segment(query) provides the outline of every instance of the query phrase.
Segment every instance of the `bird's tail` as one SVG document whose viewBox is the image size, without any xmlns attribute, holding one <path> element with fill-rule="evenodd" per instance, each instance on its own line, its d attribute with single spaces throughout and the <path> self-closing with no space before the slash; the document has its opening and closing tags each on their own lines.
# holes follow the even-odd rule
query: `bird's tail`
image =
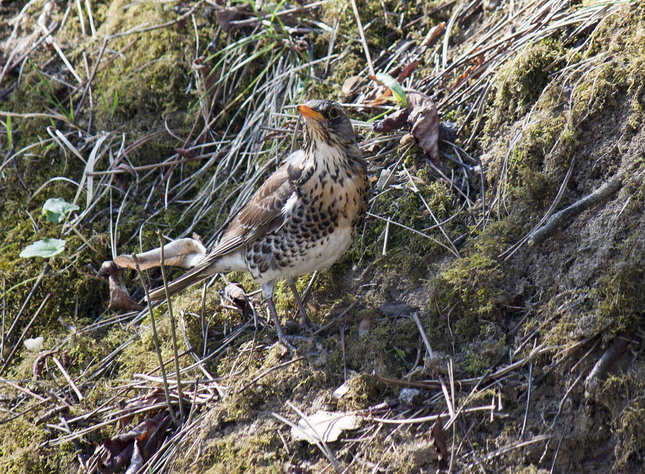
<svg viewBox="0 0 645 474">
<path fill-rule="evenodd" d="M 200 264 L 177 279 L 168 284 L 168 292 L 170 297 L 189 287 L 207 278 L 217 272 L 213 270 L 211 265 L 206 265 Z M 163 301 L 166 297 L 166 293 L 164 285 L 154 289 L 150 293 L 150 299 L 153 301 Z"/>
</svg>

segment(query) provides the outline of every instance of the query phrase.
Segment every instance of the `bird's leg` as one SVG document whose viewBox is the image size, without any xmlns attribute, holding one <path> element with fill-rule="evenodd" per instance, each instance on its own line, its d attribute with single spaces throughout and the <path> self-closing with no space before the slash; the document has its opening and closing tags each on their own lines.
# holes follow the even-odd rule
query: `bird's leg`
<svg viewBox="0 0 645 474">
<path fill-rule="evenodd" d="M 267 301 L 267 304 L 275 325 L 277 334 L 280 341 L 290 350 L 294 352 L 296 351 L 295 347 L 288 341 L 279 320 L 272 297 L 274 289 L 274 282 L 273 281 L 266 283 L 262 284 L 261 287 L 263 295 Z"/>
<path fill-rule="evenodd" d="M 314 325 L 311 322 L 307 316 L 305 307 L 294 283 L 292 282 L 287 282 L 287 283 L 293 294 L 298 307 L 301 314 L 301 326 L 309 330 L 314 329 Z"/>
</svg>

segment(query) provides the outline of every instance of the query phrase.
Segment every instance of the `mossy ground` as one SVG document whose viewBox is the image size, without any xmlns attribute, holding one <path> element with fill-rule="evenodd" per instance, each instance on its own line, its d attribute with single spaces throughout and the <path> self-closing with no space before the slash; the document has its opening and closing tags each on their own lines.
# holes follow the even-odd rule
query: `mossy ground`
<svg viewBox="0 0 645 474">
<path fill-rule="evenodd" d="M 185 439 L 172 465 L 176 472 L 266 472 L 329 469 L 329 463 L 316 446 L 290 440 L 289 430 L 273 413 L 298 421 L 287 401 L 310 415 L 318 410 L 363 411 L 389 401 L 405 417 L 448 410 L 441 390 L 423 388 L 416 406 L 395 405 L 402 386 L 384 380 L 418 383 L 455 376 L 455 405 L 470 408 L 495 404 L 496 410 L 464 414 L 450 431 L 463 451 L 456 450 L 455 468 L 522 471 L 637 472 L 645 457 L 643 332 L 645 229 L 645 112 L 644 7 L 631 4 L 608 16 L 594 29 L 571 39 L 569 30 L 526 45 L 494 75 L 480 130 L 470 152 L 480 157 L 486 172 L 486 221 L 437 176 L 418 147 L 394 146 L 391 153 L 369 161 L 372 177 L 401 160 L 414 182 L 403 172 L 374 201 L 370 212 L 385 219 L 370 218 L 362 236 L 333 267 L 319 275 L 307 304 L 313 321 L 327 329 L 299 344 L 295 362 L 265 326 L 247 330 L 203 366 L 228 393 L 196 411 L 200 423 Z M 39 380 L 34 380 L 33 364 L 37 356 L 20 346 L 2 376 L 45 397 L 63 393 L 69 419 L 94 411 L 116 396 L 131 400 L 148 392 L 122 388 L 141 374 L 159 376 L 149 316 L 101 326 L 118 314 L 108 309 L 108 284 L 92 276 L 103 260 L 111 258 L 110 219 L 126 196 L 134 196 L 119 222 L 119 253 L 157 245 L 156 226 L 171 234 L 193 218 L 194 212 L 180 219 L 174 210 L 159 213 L 138 233 L 144 219 L 164 202 L 164 189 L 149 186 L 158 174 L 121 175 L 96 207 L 96 215 L 76 234 L 65 224 L 51 225 L 39 211 L 49 196 L 74 201 L 85 164 L 46 131 L 64 130 L 87 156 L 92 148 L 82 141 L 108 130 L 115 145 L 123 138 L 131 166 L 152 165 L 173 154 L 185 138 L 204 127 L 190 65 L 197 46 L 213 55 L 251 30 L 219 31 L 215 12 L 204 6 L 177 22 L 185 6 L 163 3 L 98 2 L 92 5 L 99 38 L 140 26 L 172 24 L 112 39 L 106 52 L 113 61 L 95 74 L 92 98 L 68 100 L 72 77 L 50 49 L 36 48 L 20 73 L 11 70 L 3 82 L 1 109 L 17 114 L 11 120 L 13 152 L 33 145 L 0 174 L 0 275 L 9 290 L 1 299 L 6 329 L 24 304 L 22 315 L 3 348 L 5 358 L 48 293 L 53 295 L 25 337 L 44 336 L 46 349 L 58 348 L 85 399 L 78 401 L 57 366 L 47 361 Z M 61 436 L 59 415 L 35 425 L 51 406 L 2 382 L 3 410 L 0 461 L 1 472 L 76 472 L 78 460 L 120 429 L 116 422 L 57 448 L 45 445 Z M 437 467 L 428 424 L 380 425 L 365 416 L 359 434 L 330 444 L 340 465 L 417 473 Z M 421 40 L 429 28 L 450 19 L 452 10 L 438 2 L 366 2 L 360 6 L 371 51 L 381 51 L 405 39 Z M 201 288 L 189 290 L 174 300 L 175 318 L 183 323 L 180 352 L 192 346 L 197 354 L 216 352 L 242 321 L 238 313 L 223 306 L 218 295 L 226 283 L 217 279 L 201 304 Z M 344 59 L 326 72 L 322 64 L 302 74 L 300 94 L 340 98 L 343 81 L 366 67 L 350 4 L 333 1 L 307 18 L 338 25 L 335 42 Z M 625 184 L 614 196 L 587 210 L 543 244 L 507 253 L 543 216 L 568 178 L 558 209 L 580 200 L 619 172 L 626 172 Z M 267 50 L 240 73 L 228 99 L 237 107 L 254 89 L 253 78 L 287 49 L 293 61 L 326 57 L 330 33 L 305 36 L 311 48 L 299 50 L 276 26 L 261 42 L 242 51 L 248 55 Z M 68 19 L 56 38 L 85 78 L 83 52 L 94 62 L 101 45 L 81 34 L 78 19 Z M 48 260 L 49 271 L 27 299 L 46 261 L 18 257 L 25 245 L 45 237 L 66 238 L 66 252 Z M 452 32 L 454 42 L 468 42 L 490 16 L 509 14 L 476 7 Z M 601 388 L 591 393 L 585 381 L 595 363 L 617 340 L 622 347 L 612 367 L 597 380 Z M 163 306 L 155 312 L 163 358 L 172 359 L 169 320 Z M 275 303 L 283 320 L 299 318 L 287 285 L 279 284 Z M 214 207 L 193 229 L 207 238 L 226 218 Z M 212 132 L 243 126 L 245 120 L 233 108 L 223 111 Z M 416 311 L 438 358 L 423 360 L 425 348 L 410 314 Z M 123 272 L 121 282 L 137 297 L 144 296 L 134 272 Z M 219 191 L 223 209 L 240 184 L 234 179 Z M 200 167 L 188 162 L 181 173 L 170 174 L 170 188 Z M 226 278 L 256 288 L 248 275 L 231 274 Z M 459 124 L 468 111 L 458 106 L 447 114 Z M 430 235 L 434 240 L 388 223 L 388 218 Z M 290 143 L 267 141 L 265 150 L 285 150 Z M 344 381 L 348 369 L 347 393 L 338 400 L 333 393 Z M 66 10 L 56 3 L 51 17 L 62 22 Z M 434 65 L 420 62 L 418 75 L 431 75 Z M 514 367 L 537 348 L 553 348 Z M 250 298 L 262 318 L 265 311 L 258 296 Z M 370 110 L 355 110 L 352 117 L 369 119 Z M 267 153 L 252 167 L 259 167 L 275 159 Z M 434 226 L 429 209 L 442 224 L 445 235 Z M 459 172 L 457 165 L 441 164 L 445 172 Z M 8 148 L 9 134 L 0 134 L 2 149 Z M 38 13 L 34 8 L 25 23 L 32 26 Z M 18 14 L 18 5 L 5 7 L 9 16 Z M 199 176 L 196 187 L 208 184 L 208 176 Z M 98 362 L 113 357 L 104 371 Z M 27 117 L 31 113 L 48 113 L 51 117 Z M 472 379 L 497 376 L 475 385 Z M 204 377 L 196 368 L 188 376 Z M 309 279 L 297 282 L 302 292 Z M 194 360 L 181 357 L 184 368 Z"/>
</svg>

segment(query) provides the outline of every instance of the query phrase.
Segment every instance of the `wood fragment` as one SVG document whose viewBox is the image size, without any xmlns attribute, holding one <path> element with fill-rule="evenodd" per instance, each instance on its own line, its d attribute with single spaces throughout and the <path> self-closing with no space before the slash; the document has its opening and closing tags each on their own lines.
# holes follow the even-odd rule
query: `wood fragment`
<svg viewBox="0 0 645 474">
<path fill-rule="evenodd" d="M 609 181 L 603 184 L 600 188 L 571 205 L 550 217 L 546 224 L 538 229 L 529 237 L 528 242 L 531 247 L 541 243 L 547 238 L 553 234 L 568 222 L 585 210 L 605 199 L 619 190 L 622 186 L 624 178 L 624 173 L 620 173 Z"/>
<path fill-rule="evenodd" d="M 622 352 L 625 346 L 624 341 L 620 338 L 616 338 L 611 345 L 598 360 L 586 378 L 584 383 L 585 389 L 585 398 L 595 399 L 602 381 L 615 362 Z"/>
</svg>

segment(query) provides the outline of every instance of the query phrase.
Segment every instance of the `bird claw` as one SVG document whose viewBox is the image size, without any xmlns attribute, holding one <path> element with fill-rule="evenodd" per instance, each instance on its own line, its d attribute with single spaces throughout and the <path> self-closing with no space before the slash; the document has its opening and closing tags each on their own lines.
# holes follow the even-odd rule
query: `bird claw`
<svg viewBox="0 0 645 474">
<path fill-rule="evenodd" d="M 301 329 L 307 332 L 313 332 L 318 329 L 316 325 L 313 323 L 307 318 L 303 318 L 301 321 L 300 326 Z"/>
</svg>

